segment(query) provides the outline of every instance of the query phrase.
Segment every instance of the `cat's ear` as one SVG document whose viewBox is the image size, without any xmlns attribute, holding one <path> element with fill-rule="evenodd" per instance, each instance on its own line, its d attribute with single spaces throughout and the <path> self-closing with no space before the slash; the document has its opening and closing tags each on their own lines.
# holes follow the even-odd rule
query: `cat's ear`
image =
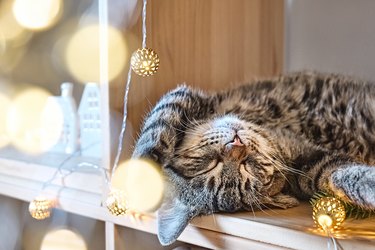
<svg viewBox="0 0 375 250">
<path fill-rule="evenodd" d="M 184 204 L 176 198 L 168 201 L 165 201 L 161 207 L 158 212 L 158 236 L 160 243 L 164 246 L 169 245 L 176 241 L 185 228 L 188 224 L 191 219 L 195 216 L 189 207 Z"/>
</svg>

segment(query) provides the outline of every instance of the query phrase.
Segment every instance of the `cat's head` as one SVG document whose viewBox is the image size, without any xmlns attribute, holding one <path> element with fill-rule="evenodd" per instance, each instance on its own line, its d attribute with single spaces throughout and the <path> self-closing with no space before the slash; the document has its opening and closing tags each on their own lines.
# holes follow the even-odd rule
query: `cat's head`
<svg viewBox="0 0 375 250">
<path fill-rule="evenodd" d="M 175 241 L 182 232 L 192 218 L 198 215 L 210 214 L 217 211 L 231 212 L 242 210 L 255 210 L 267 204 L 278 206 L 272 203 L 272 196 L 280 192 L 285 182 L 283 171 L 285 165 L 281 160 L 280 151 L 275 144 L 271 133 L 252 123 L 244 121 L 234 115 L 225 115 L 196 125 L 186 131 L 185 136 L 181 144 L 176 150 L 174 157 L 164 169 L 170 183 L 170 193 L 163 205 L 159 210 L 159 240 L 163 245 L 167 245 Z"/>
</svg>

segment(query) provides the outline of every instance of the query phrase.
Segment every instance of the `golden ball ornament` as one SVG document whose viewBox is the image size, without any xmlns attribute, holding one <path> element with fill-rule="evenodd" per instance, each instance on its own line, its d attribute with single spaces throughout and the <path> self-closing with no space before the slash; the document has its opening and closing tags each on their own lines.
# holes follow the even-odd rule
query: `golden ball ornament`
<svg viewBox="0 0 375 250">
<path fill-rule="evenodd" d="M 339 199 L 332 197 L 323 197 L 316 201 L 313 207 L 313 217 L 315 224 L 325 230 L 332 230 L 338 229 L 345 219 L 346 216 L 344 204 Z"/>
<path fill-rule="evenodd" d="M 105 203 L 107 208 L 110 213 L 116 216 L 120 216 L 125 215 L 128 209 L 128 207 L 126 201 L 126 197 L 124 192 L 120 190 L 112 190 L 109 194 L 107 198 Z"/>
<path fill-rule="evenodd" d="M 43 197 L 38 197 L 36 198 L 30 202 L 29 207 L 29 212 L 32 217 L 38 220 L 42 220 L 47 218 L 50 217 L 52 208 L 54 207 L 54 201 L 50 199 Z"/>
<path fill-rule="evenodd" d="M 158 54 L 153 50 L 149 48 L 142 48 L 137 50 L 132 54 L 131 59 L 131 67 L 133 71 L 137 74 L 141 76 L 148 76 L 152 75 L 156 73 L 159 67 L 160 60 Z"/>
</svg>

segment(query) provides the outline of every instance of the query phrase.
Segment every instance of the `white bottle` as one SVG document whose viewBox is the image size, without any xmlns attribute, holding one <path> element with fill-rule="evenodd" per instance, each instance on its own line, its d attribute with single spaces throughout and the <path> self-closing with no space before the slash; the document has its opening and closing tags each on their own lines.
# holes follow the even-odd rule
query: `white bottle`
<svg viewBox="0 0 375 250">
<path fill-rule="evenodd" d="M 79 124 L 76 103 L 72 95 L 73 85 L 72 83 L 61 83 L 61 96 L 52 96 L 48 98 L 42 117 L 45 129 L 44 130 L 44 147 L 47 151 L 71 154 L 78 150 L 79 142 Z"/>
<path fill-rule="evenodd" d="M 76 103 L 72 95 L 73 87 L 73 83 L 62 83 L 61 88 L 61 97 L 60 102 L 62 107 L 62 111 L 64 119 L 64 133 L 65 138 L 64 138 L 66 142 L 65 153 L 70 154 L 77 152 L 79 140 L 78 142 L 79 134 L 78 136 L 79 131 L 78 116 L 77 107 Z"/>
</svg>

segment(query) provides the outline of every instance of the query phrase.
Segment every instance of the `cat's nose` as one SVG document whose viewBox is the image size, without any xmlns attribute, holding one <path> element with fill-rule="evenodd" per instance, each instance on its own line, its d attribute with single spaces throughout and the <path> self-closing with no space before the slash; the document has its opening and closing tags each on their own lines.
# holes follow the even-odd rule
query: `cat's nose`
<svg viewBox="0 0 375 250">
<path fill-rule="evenodd" d="M 232 141 L 228 142 L 225 146 L 225 155 L 226 155 L 233 159 L 238 160 L 242 159 L 244 155 L 246 152 L 246 148 L 245 146 L 238 135 L 236 134 L 233 139 Z"/>
<path fill-rule="evenodd" d="M 229 148 L 234 147 L 241 147 L 245 146 L 241 140 L 241 139 L 236 133 L 235 135 L 232 140 L 233 141 L 229 141 L 226 145 L 227 149 L 229 146 Z"/>
<path fill-rule="evenodd" d="M 229 143 L 233 146 L 244 146 L 244 145 L 241 140 L 239 136 L 236 134 L 234 137 L 232 142 Z"/>
</svg>

